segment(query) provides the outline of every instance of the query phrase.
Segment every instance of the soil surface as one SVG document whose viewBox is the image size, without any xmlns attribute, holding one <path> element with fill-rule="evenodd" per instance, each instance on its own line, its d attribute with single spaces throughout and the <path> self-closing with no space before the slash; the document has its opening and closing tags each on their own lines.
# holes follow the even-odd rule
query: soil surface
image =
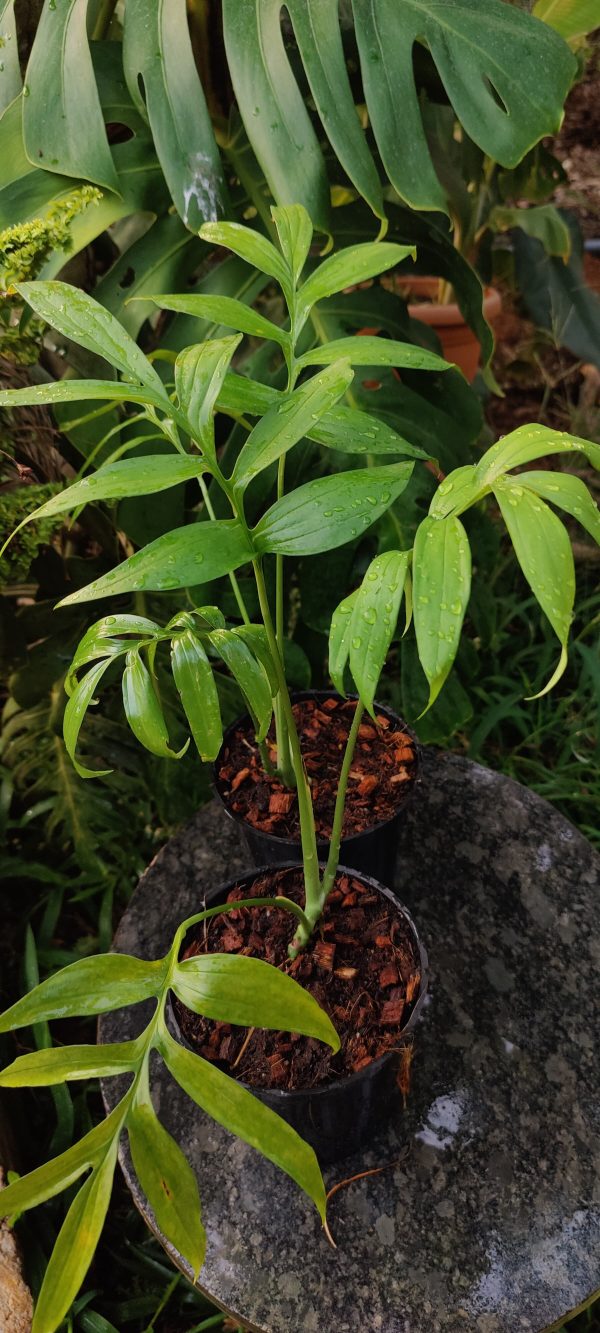
<svg viewBox="0 0 600 1333">
<path fill-rule="evenodd" d="M 411 790 L 416 776 L 416 754 L 414 744 L 400 722 L 397 727 L 384 713 L 376 713 L 377 725 L 367 715 L 360 727 L 349 779 L 343 829 L 344 837 L 362 832 L 393 815 Z M 224 751 L 218 778 L 219 791 L 233 812 L 256 829 L 287 839 L 299 839 L 300 831 L 297 795 L 277 780 L 266 776 L 252 729 L 237 729 Z M 354 700 L 340 700 L 332 697 L 324 701 L 304 700 L 294 704 L 293 709 L 311 789 L 318 838 L 330 839 L 341 764 L 356 705 Z M 272 760 L 277 762 L 273 727 L 269 737 L 269 748 Z"/>
<path fill-rule="evenodd" d="M 200 1054 L 248 1085 L 292 1090 L 309 1088 L 362 1069 L 377 1057 L 397 1047 L 418 996 L 421 977 L 418 949 L 406 918 L 389 902 L 353 876 L 339 875 L 318 927 L 307 949 L 291 962 L 287 951 L 297 923 L 291 913 L 277 908 L 243 908 L 218 916 L 198 927 L 182 953 L 185 958 L 201 953 L 228 952 L 262 958 L 293 977 L 309 991 L 329 1015 L 340 1037 L 341 1049 L 336 1055 L 322 1042 L 302 1035 L 238 1027 L 209 1020 L 191 1012 L 175 998 L 175 1013 L 183 1036 Z M 280 869 L 255 881 L 251 896 L 284 895 L 302 904 L 305 893 L 301 870 Z M 248 895 L 248 889 L 235 888 L 227 897 L 232 902 Z M 400 1077 L 406 1077 L 407 1069 L 401 1064 Z"/>
</svg>

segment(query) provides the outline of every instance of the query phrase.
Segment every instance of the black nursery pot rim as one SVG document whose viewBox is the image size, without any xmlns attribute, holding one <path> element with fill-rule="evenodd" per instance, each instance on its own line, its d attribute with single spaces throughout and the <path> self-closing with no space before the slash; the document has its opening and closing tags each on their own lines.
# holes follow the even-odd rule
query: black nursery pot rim
<svg viewBox="0 0 600 1333">
<path fill-rule="evenodd" d="M 374 709 L 399 724 L 413 743 L 415 752 L 414 771 L 409 790 L 392 813 L 383 819 L 370 824 L 360 832 L 343 835 L 342 840 L 344 849 L 349 851 L 366 836 L 376 833 L 400 818 L 421 780 L 422 760 L 422 748 L 415 732 L 394 710 L 375 701 Z M 300 837 L 272 833 L 256 828 L 244 817 L 231 809 L 228 798 L 222 793 L 219 772 L 223 751 L 236 731 L 244 726 L 253 729 L 252 719 L 246 712 L 233 721 L 224 732 L 221 747 L 212 767 L 212 789 L 228 817 L 242 828 L 247 828 L 267 844 L 279 845 L 283 844 L 300 845 Z M 341 695 L 334 688 L 294 691 L 290 694 L 292 705 L 308 699 L 337 699 L 342 703 L 350 701 L 359 702 L 359 696 L 355 694 Z M 329 839 L 317 836 L 317 847 L 326 851 L 329 845 Z"/>
<path fill-rule="evenodd" d="M 420 970 L 419 990 L 408 1019 L 399 1036 L 399 1043 L 403 1043 L 415 1026 L 423 1008 L 429 981 L 429 964 L 427 952 L 409 909 L 397 899 L 390 890 L 367 874 L 339 865 L 335 875 L 349 875 L 359 880 L 388 900 L 393 907 L 408 923 L 418 953 Z M 398 1054 L 398 1046 L 378 1056 L 361 1069 L 325 1082 L 298 1089 L 286 1089 L 256 1086 L 239 1079 L 234 1080 L 241 1086 L 255 1095 L 268 1092 L 270 1098 L 291 1101 L 311 1097 L 324 1097 L 331 1093 L 332 1089 L 341 1090 L 349 1089 L 370 1077 Z M 263 866 L 235 877 L 205 895 L 206 906 L 210 906 L 212 898 L 225 897 L 231 889 L 255 882 L 260 877 L 271 877 L 285 870 L 303 870 L 302 862 L 291 862 Z M 196 1054 L 196 1049 L 182 1033 L 176 1016 L 172 991 L 168 993 L 168 1013 L 177 1031 L 178 1040 L 188 1049 Z M 198 922 L 188 933 L 197 929 Z M 320 869 L 324 870 L 324 864 L 320 862 Z M 183 950 L 186 937 L 180 946 Z"/>
</svg>

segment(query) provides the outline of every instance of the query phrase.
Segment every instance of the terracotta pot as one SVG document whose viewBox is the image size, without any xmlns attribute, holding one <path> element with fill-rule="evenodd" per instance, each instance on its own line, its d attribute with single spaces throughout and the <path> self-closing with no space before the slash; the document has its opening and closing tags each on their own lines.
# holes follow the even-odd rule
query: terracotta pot
<svg viewBox="0 0 600 1333">
<path fill-rule="evenodd" d="M 439 285 L 438 279 L 430 277 L 414 277 L 406 285 L 410 297 L 431 297 L 432 299 L 411 301 L 408 306 L 409 315 L 434 328 L 441 342 L 444 357 L 459 366 L 468 381 L 472 382 L 478 370 L 480 355 L 480 343 L 472 329 L 467 325 L 457 304 L 441 304 L 436 301 Z M 491 325 L 501 312 L 501 297 L 496 288 L 488 287 L 484 291 L 483 315 Z"/>
</svg>

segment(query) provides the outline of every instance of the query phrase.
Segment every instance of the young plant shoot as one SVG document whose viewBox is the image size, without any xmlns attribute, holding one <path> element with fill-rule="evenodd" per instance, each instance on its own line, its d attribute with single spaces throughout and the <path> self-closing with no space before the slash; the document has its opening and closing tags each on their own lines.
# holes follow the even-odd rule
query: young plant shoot
<svg viewBox="0 0 600 1333">
<path fill-rule="evenodd" d="M 198 520 L 158 538 L 62 601 L 61 606 L 119 597 L 131 599 L 93 624 L 79 644 L 66 678 L 65 745 L 81 777 L 97 773 L 76 756 L 81 727 L 104 679 L 121 667 L 124 711 L 135 737 L 155 755 L 178 759 L 187 747 L 174 749 L 155 679 L 156 658 L 169 646 L 172 676 L 194 744 L 203 760 L 215 759 L 224 738 L 214 671 L 224 665 L 243 693 L 267 769 L 271 761 L 263 745 L 275 714 L 277 774 L 297 791 L 305 894 L 302 906 L 277 898 L 269 904 L 296 914 L 291 956 L 307 946 L 336 877 L 349 772 L 364 709 L 373 716 L 377 686 L 405 599 L 406 629 L 412 621 L 432 704 L 453 667 L 469 597 L 472 555 L 460 515 L 492 496 L 499 507 L 525 578 L 557 635 L 561 655 L 548 690 L 564 670 L 575 585 L 570 539 L 554 509 L 563 509 L 600 541 L 600 516 L 582 480 L 567 473 L 514 471 L 542 456 L 581 452 L 598 467 L 600 447 L 539 425 L 522 427 L 440 482 L 410 550 L 385 550 L 374 557 L 360 586 L 341 601 L 330 628 L 330 676 L 342 694 L 348 667 L 359 697 L 341 766 L 328 862 L 319 868 L 313 804 L 285 674 L 284 558 L 321 555 L 368 531 L 395 501 L 428 456 L 378 419 L 354 408 L 346 395 L 357 365 L 446 373 L 448 364 L 432 352 L 394 340 L 361 335 L 316 346 L 311 313 L 320 300 L 374 277 L 415 253 L 407 247 L 383 241 L 352 246 L 317 262 L 310 255 L 313 226 L 301 205 L 272 209 L 280 247 L 250 228 L 232 223 L 206 223 L 200 234 L 269 276 L 282 292 L 287 315 L 283 328 L 236 299 L 196 294 L 156 296 L 156 305 L 230 327 L 232 335 L 190 346 L 176 356 L 172 390 L 114 317 L 88 295 L 61 282 L 22 282 L 18 291 L 34 312 L 64 336 L 107 360 L 121 377 L 102 381 L 73 379 L 0 393 L 0 406 L 88 401 L 135 404 L 138 418 L 169 443 L 171 453 L 126 458 L 126 446 L 22 521 L 77 511 L 82 505 L 162 492 L 183 482 L 198 482 Z M 87 1170 L 92 1171 L 68 1212 L 38 1302 L 33 1333 L 54 1333 L 87 1271 L 106 1211 L 120 1133 L 127 1128 L 137 1174 L 162 1230 L 198 1273 L 205 1251 L 196 1182 L 181 1152 L 155 1118 L 149 1091 L 148 1058 L 155 1048 L 177 1080 L 204 1109 L 291 1174 L 324 1214 L 324 1189 L 314 1153 L 285 1123 L 215 1067 L 175 1043 L 164 1023 L 164 1006 L 169 988 L 194 1012 L 232 1023 L 309 1033 L 337 1048 L 330 1020 L 292 978 L 256 959 L 216 954 L 178 961 L 183 934 L 209 910 L 182 924 L 166 958 L 152 963 L 111 955 L 84 960 L 56 974 L 4 1014 L 0 1030 L 66 1015 L 90 1014 L 152 998 L 155 1012 L 140 1038 L 121 1046 L 60 1048 L 22 1057 L 0 1076 L 1 1085 L 14 1086 L 128 1072 L 132 1082 L 110 1117 L 71 1150 L 3 1192 L 4 1209 L 13 1215 L 66 1188 Z M 340 454 L 356 453 L 358 466 L 287 488 L 286 456 L 304 437 Z M 284 391 L 265 386 L 231 368 L 243 334 L 268 340 L 281 350 L 288 378 Z M 225 470 L 216 445 L 214 413 L 230 415 L 248 431 L 232 467 Z M 164 624 L 129 609 L 137 594 L 181 591 L 182 608 Z M 225 576 L 231 581 L 240 623 L 229 623 L 219 606 L 195 604 L 190 592 Z M 247 516 L 249 488 L 270 468 L 276 497 L 252 526 Z M 244 568 L 253 578 L 261 618 L 251 623 L 237 575 Z M 87 1244 L 72 1242 L 85 1215 Z M 264 572 L 274 565 L 271 597 Z"/>
</svg>

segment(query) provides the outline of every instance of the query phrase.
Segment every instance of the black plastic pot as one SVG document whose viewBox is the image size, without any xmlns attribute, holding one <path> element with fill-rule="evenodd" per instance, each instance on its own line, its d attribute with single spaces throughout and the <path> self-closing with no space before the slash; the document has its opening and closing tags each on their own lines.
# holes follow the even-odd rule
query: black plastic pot
<svg viewBox="0 0 600 1333">
<path fill-rule="evenodd" d="M 355 1152 L 393 1115 L 401 1116 L 402 1106 L 397 1080 L 402 1046 L 413 1030 L 422 1009 L 428 985 L 428 960 L 426 951 L 411 915 L 389 890 L 369 876 L 361 874 L 357 877 L 373 891 L 387 899 L 409 924 L 420 963 L 421 979 L 419 988 L 397 1047 L 353 1074 L 306 1090 L 291 1091 L 251 1087 L 239 1080 L 241 1084 L 282 1117 L 312 1146 L 322 1164 L 337 1161 Z M 248 890 L 246 896 L 252 896 L 251 887 L 258 878 L 269 874 L 273 867 L 260 867 L 206 894 L 205 904 L 208 908 L 224 901 L 235 886 Z M 194 1049 L 180 1031 L 172 998 L 169 994 L 167 1014 L 169 1024 L 176 1038 L 190 1050 Z M 340 873 L 356 873 L 344 867 L 340 867 Z"/>
<path fill-rule="evenodd" d="M 397 810 L 386 820 L 378 822 L 364 832 L 341 839 L 340 862 L 385 884 L 393 885 L 399 824 L 403 821 L 405 810 L 420 781 L 421 751 L 415 732 L 392 710 L 376 703 L 376 711 L 390 719 L 396 729 L 401 730 L 409 736 L 415 748 L 415 766 L 413 779 Z M 255 829 L 231 809 L 218 776 L 224 750 L 239 726 L 252 728 L 250 716 L 245 715 L 234 722 L 225 732 L 221 749 L 213 767 L 213 783 L 215 792 L 228 816 L 237 824 L 242 831 L 254 865 L 276 865 L 298 861 L 300 853 L 300 838 L 290 839 Z M 331 698 L 342 699 L 333 689 L 300 691 L 292 693 L 292 704 L 309 699 L 321 702 Z M 318 840 L 318 858 L 326 862 L 329 850 L 329 841 Z M 356 695 L 348 695 L 348 699 L 357 699 Z"/>
</svg>

